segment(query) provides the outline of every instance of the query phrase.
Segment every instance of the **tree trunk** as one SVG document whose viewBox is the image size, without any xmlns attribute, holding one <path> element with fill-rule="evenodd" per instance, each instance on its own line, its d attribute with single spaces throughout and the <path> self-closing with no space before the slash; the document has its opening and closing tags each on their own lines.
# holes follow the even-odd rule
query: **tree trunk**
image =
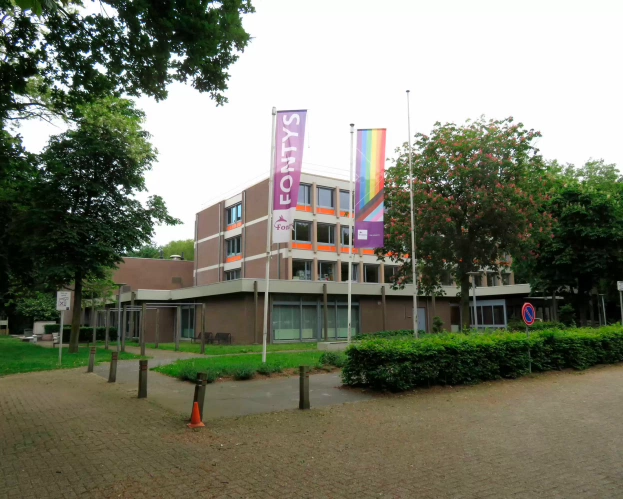
<svg viewBox="0 0 623 499">
<path fill-rule="evenodd" d="M 82 286 L 82 276 L 80 271 L 77 271 L 75 275 L 74 292 L 71 333 L 69 347 L 69 353 L 78 353 L 78 345 L 81 314 Z"/>
<path fill-rule="evenodd" d="M 595 327 L 595 313 L 594 306 L 593 295 L 590 295 L 589 302 L 589 316 L 591 323 L 591 327 Z"/>
<path fill-rule="evenodd" d="M 461 331 L 468 331 L 470 327 L 470 307 L 469 303 L 470 283 L 470 276 L 467 274 L 461 276 L 460 280 L 461 288 Z"/>
<path fill-rule="evenodd" d="M 433 318 L 437 316 L 436 311 L 436 306 L 435 293 L 433 292 L 431 296 L 432 304 L 432 308 Z"/>
<path fill-rule="evenodd" d="M 580 317 L 579 318 L 581 327 L 586 327 L 587 322 L 586 320 L 586 316 L 587 308 L 586 303 L 583 299 L 582 295 L 579 296 L 580 301 L 579 306 L 579 313 Z"/>
<path fill-rule="evenodd" d="M 552 291 L 551 306 L 551 319 L 553 322 L 557 322 L 558 320 L 557 300 L 556 299 L 556 290 Z"/>
</svg>

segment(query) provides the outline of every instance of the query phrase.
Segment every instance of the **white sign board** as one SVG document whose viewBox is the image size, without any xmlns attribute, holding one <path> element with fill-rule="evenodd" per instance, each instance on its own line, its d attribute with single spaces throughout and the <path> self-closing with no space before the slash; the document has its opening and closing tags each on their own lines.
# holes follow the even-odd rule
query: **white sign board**
<svg viewBox="0 0 623 499">
<path fill-rule="evenodd" d="M 58 291 L 57 293 L 56 310 L 61 311 L 66 311 L 70 310 L 71 292 L 69 291 Z"/>
<path fill-rule="evenodd" d="M 618 281 L 617 283 L 617 287 L 618 291 L 623 291 L 623 281 Z"/>
</svg>

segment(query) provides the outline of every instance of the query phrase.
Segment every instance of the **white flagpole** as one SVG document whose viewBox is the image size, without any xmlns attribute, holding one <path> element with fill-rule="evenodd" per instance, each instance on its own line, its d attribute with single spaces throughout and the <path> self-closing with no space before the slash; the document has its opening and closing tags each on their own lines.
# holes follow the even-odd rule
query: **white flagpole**
<svg viewBox="0 0 623 499">
<path fill-rule="evenodd" d="M 269 176 L 268 214 L 267 223 L 266 263 L 264 303 L 263 332 L 262 363 L 266 363 L 267 351 L 268 314 L 270 272 L 270 266 L 272 243 L 271 245 L 272 233 L 273 195 L 273 179 L 275 164 L 276 134 L 276 128 L 277 112 L 275 106 L 272 109 L 272 125 L 271 148 L 271 154 Z"/>
<path fill-rule="evenodd" d="M 415 233 L 414 210 L 413 187 L 412 147 L 411 143 L 410 120 L 410 103 L 409 98 L 410 90 L 407 90 L 408 132 L 409 139 L 407 143 L 408 147 L 409 175 L 410 183 L 410 207 L 411 229 L 411 252 L 412 268 L 413 292 L 413 315 L 414 335 L 415 339 L 419 337 L 418 330 L 418 303 L 417 299 L 418 289 L 416 269 L 417 263 L 415 249 Z"/>
<path fill-rule="evenodd" d="M 348 276 L 348 315 L 347 319 L 348 323 L 347 338 L 347 344 L 351 343 L 352 332 L 351 325 L 352 312 L 351 308 L 352 302 L 352 278 L 353 256 L 353 232 L 354 211 L 353 186 L 354 152 L 353 154 L 354 142 L 354 124 L 350 124 L 350 132 L 351 136 L 350 147 L 350 171 L 349 194 L 349 204 L 350 208 L 349 213 L 349 233 Z"/>
</svg>

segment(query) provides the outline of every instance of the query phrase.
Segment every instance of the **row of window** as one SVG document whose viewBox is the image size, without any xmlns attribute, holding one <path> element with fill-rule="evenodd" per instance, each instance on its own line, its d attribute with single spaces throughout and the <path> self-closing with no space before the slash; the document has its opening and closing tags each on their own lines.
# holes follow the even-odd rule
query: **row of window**
<svg viewBox="0 0 623 499">
<path fill-rule="evenodd" d="M 322 208 L 335 209 L 335 189 L 324 187 L 317 187 L 317 205 Z M 311 206 L 311 190 L 312 186 L 308 184 L 300 184 L 299 188 L 298 205 Z M 349 192 L 345 190 L 339 190 L 340 202 L 340 211 L 349 211 L 351 206 Z"/>
<path fill-rule="evenodd" d="M 296 242 L 302 242 L 311 243 L 312 239 L 312 222 L 300 221 L 295 221 L 292 233 L 292 240 Z M 336 225 L 318 223 L 317 228 L 316 235 L 318 243 L 323 244 L 336 245 Z M 347 246 L 350 244 L 349 233 L 350 226 L 342 226 L 340 233 L 340 241 L 343 246 Z"/>
<path fill-rule="evenodd" d="M 487 287 L 493 287 L 503 285 L 505 286 L 510 285 L 510 273 L 502 272 L 501 276 L 497 274 L 493 273 L 486 273 Z M 480 275 L 475 276 L 475 281 L 476 287 L 483 287 L 483 277 L 484 276 Z"/>
<path fill-rule="evenodd" d="M 312 280 L 312 269 L 313 261 L 309 260 L 292 260 L 292 275 L 294 280 Z M 336 262 L 317 261 L 317 265 L 318 279 L 322 281 L 336 281 Z M 363 278 L 365 283 L 380 283 L 380 266 L 376 264 L 363 264 Z M 384 277 L 386 283 L 390 283 L 397 270 L 397 266 L 384 265 Z M 341 274 L 341 281 L 348 282 L 348 262 L 341 262 L 340 272 Z M 359 264 L 352 264 L 352 281 L 359 282 Z"/>
<path fill-rule="evenodd" d="M 318 206 L 324 208 L 335 209 L 335 189 L 323 187 L 317 187 L 317 192 Z M 242 221 L 242 204 L 239 203 L 226 209 L 226 222 L 229 227 Z M 300 184 L 299 189 L 299 194 L 298 205 L 311 206 L 311 185 L 305 184 Z M 340 200 L 340 207 L 341 211 L 350 211 L 349 191 L 339 190 Z"/>
</svg>

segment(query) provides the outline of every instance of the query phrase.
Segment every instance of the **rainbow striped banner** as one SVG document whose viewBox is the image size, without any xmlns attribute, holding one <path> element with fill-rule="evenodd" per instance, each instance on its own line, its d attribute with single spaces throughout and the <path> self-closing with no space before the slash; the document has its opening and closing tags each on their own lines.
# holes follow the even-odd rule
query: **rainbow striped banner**
<svg viewBox="0 0 623 499">
<path fill-rule="evenodd" d="M 384 183 L 386 135 L 386 129 L 365 129 L 357 131 L 355 206 L 355 231 L 354 244 L 355 248 L 379 248 L 384 246 Z"/>
</svg>

